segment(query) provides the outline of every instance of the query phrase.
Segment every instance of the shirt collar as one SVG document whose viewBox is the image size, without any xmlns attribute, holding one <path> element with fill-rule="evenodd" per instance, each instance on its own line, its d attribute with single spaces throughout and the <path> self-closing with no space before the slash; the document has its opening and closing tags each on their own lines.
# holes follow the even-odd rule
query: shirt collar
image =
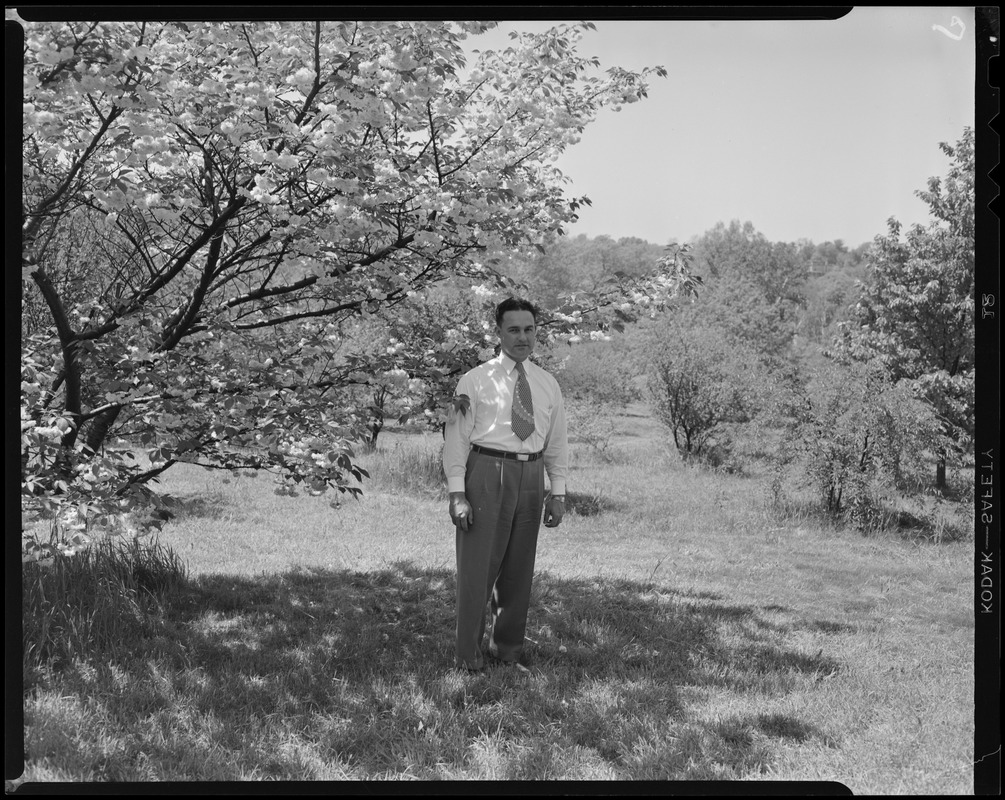
<svg viewBox="0 0 1005 800">
<path fill-rule="evenodd" d="M 508 374 L 512 374 L 518 363 L 510 357 L 504 352 L 500 351 L 499 360 L 501 364 Z M 529 359 L 527 359 L 523 362 L 526 369 L 529 363 Z"/>
</svg>

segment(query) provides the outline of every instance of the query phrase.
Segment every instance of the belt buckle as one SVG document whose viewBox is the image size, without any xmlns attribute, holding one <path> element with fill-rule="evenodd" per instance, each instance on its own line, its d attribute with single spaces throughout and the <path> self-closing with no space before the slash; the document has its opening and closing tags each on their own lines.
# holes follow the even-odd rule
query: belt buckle
<svg viewBox="0 0 1005 800">
<path fill-rule="evenodd" d="M 530 456 L 528 455 L 530 454 L 522 453 L 518 453 L 517 452 L 516 457 L 518 461 L 528 461 Z"/>
</svg>

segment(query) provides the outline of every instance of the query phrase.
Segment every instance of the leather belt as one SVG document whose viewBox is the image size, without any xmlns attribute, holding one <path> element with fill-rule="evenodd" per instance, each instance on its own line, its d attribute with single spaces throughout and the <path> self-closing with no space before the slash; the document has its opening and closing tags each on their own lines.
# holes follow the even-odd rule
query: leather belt
<svg viewBox="0 0 1005 800">
<path fill-rule="evenodd" d="M 543 451 L 535 453 L 519 453 L 486 448 L 476 444 L 472 444 L 472 449 L 477 452 L 489 456 L 525 462 L 538 460 L 543 455 Z"/>
</svg>

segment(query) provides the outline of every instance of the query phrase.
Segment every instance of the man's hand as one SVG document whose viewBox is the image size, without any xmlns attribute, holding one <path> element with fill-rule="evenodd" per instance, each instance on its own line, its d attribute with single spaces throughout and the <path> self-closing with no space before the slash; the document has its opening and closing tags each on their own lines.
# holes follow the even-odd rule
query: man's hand
<svg viewBox="0 0 1005 800">
<path fill-rule="evenodd" d="M 565 512 L 565 500 L 564 496 L 549 496 L 546 502 L 544 512 L 544 523 L 546 527 L 557 527 L 561 522 Z"/>
<path fill-rule="evenodd" d="M 464 531 L 468 530 L 469 525 L 473 524 L 473 511 L 471 506 L 467 500 L 464 492 L 452 492 L 449 496 L 449 511 L 452 522 Z"/>
</svg>

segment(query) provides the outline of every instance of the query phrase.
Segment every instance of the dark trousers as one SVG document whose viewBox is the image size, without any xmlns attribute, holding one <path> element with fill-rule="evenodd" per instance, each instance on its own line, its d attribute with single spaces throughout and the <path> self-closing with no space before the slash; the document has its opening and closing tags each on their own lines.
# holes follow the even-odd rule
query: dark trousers
<svg viewBox="0 0 1005 800">
<path fill-rule="evenodd" d="M 537 538 L 544 505 L 544 459 L 525 462 L 503 459 L 478 453 L 472 450 L 466 465 L 465 493 L 473 512 L 474 521 L 466 531 L 456 528 L 457 587 L 456 600 L 456 666 L 474 669 L 484 666 L 481 644 L 485 629 L 485 610 L 488 603 L 491 617 L 489 654 L 504 661 L 517 661 L 522 652 L 535 562 Z"/>
</svg>

